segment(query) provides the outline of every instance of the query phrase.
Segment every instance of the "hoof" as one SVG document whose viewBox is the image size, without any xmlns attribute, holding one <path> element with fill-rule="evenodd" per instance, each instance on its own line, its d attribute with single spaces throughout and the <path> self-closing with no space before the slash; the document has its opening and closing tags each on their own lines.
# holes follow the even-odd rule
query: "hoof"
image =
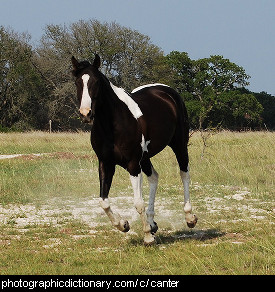
<svg viewBox="0 0 275 292">
<path fill-rule="evenodd" d="M 125 221 L 123 226 L 123 230 L 121 231 L 125 232 L 128 232 L 130 230 L 130 226 L 128 221 Z"/>
<path fill-rule="evenodd" d="M 156 222 L 154 220 L 154 225 L 150 225 L 151 229 L 151 234 L 155 234 L 157 232 L 158 228 L 158 226 Z"/>
<path fill-rule="evenodd" d="M 146 233 L 148 234 L 145 234 L 144 241 L 144 245 L 146 246 L 150 246 L 154 244 L 155 242 L 155 236 L 150 233 Z"/>
<path fill-rule="evenodd" d="M 123 221 L 125 220 L 122 220 L 120 221 L 118 226 L 116 226 L 120 231 L 124 232 L 128 232 L 130 230 L 130 226 L 128 221 L 127 220 Z"/>
<path fill-rule="evenodd" d="M 194 228 L 198 220 L 197 216 L 196 215 L 192 215 L 192 218 L 188 218 L 188 220 L 186 220 L 187 226 L 190 228 Z"/>
</svg>

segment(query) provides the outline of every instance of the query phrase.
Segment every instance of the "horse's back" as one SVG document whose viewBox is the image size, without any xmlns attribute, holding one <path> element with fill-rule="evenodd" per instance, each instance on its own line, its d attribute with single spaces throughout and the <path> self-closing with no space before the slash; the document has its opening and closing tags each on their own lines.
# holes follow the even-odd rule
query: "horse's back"
<svg viewBox="0 0 275 292">
<path fill-rule="evenodd" d="M 140 108 L 143 114 L 144 124 L 145 122 L 147 140 L 150 140 L 150 148 L 154 150 L 151 156 L 155 155 L 171 142 L 175 135 L 185 136 L 189 130 L 187 112 L 181 96 L 172 88 L 161 84 L 142 87 L 138 90 L 132 92 L 132 97 Z"/>
<path fill-rule="evenodd" d="M 162 120 L 169 117 L 179 123 L 184 123 L 188 124 L 188 116 L 186 108 L 184 103 L 180 95 L 172 88 L 166 85 L 160 84 L 153 84 L 151 85 L 142 86 L 132 91 L 132 97 L 139 106 L 142 112 L 145 116 L 151 120 L 153 118 Z"/>
</svg>

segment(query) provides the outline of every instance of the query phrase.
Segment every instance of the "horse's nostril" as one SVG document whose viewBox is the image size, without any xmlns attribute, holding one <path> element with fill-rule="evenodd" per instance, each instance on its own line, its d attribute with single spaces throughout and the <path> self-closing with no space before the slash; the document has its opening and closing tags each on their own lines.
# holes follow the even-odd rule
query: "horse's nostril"
<svg viewBox="0 0 275 292">
<path fill-rule="evenodd" d="M 84 110 L 80 111 L 80 114 L 82 119 L 84 123 L 91 123 L 93 119 L 93 115 L 91 110 L 87 111 L 89 110 L 83 111 Z"/>
</svg>

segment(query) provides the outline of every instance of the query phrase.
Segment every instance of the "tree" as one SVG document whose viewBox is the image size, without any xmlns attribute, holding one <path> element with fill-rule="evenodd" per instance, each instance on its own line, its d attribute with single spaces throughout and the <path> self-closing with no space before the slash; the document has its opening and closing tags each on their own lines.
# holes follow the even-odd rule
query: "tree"
<svg viewBox="0 0 275 292">
<path fill-rule="evenodd" d="M 236 90 L 226 91 L 218 96 L 218 101 L 209 113 L 208 117 L 206 119 L 207 124 L 211 124 L 215 125 L 219 124 L 228 129 L 235 129 L 247 127 L 253 128 L 260 125 L 261 119 L 261 115 L 263 111 L 262 105 L 260 104 L 252 93 L 245 93 L 238 89 Z"/>
<path fill-rule="evenodd" d="M 194 61 L 189 58 L 188 53 L 184 52 L 173 51 L 167 55 L 166 58 L 166 62 L 170 68 L 170 80 L 167 80 L 167 83 L 181 94 L 183 94 L 187 92 L 192 94 L 193 91 L 195 74 L 194 69 Z"/>
<path fill-rule="evenodd" d="M 1 26 L 0 29 L 0 66 L 1 70 L 0 79 L 0 122 L 2 128 L 9 128 L 11 127 L 24 130 L 36 127 L 43 127 L 45 113 L 41 96 L 43 85 L 39 76 L 35 71 L 32 65 L 32 48 L 29 43 L 30 36 L 26 34 L 18 34 L 10 29 L 8 30 Z"/>
<path fill-rule="evenodd" d="M 268 129 L 273 130 L 275 129 L 275 96 L 273 96 L 265 92 L 261 92 L 259 93 L 253 93 L 259 103 L 263 106 L 263 110 L 262 117 L 264 126 Z"/>
<path fill-rule="evenodd" d="M 72 55 L 81 60 L 93 60 L 95 52 L 101 55 L 102 63 L 101 71 L 116 85 L 124 88 L 129 91 L 142 84 L 157 82 L 167 84 L 176 89 L 184 98 L 189 114 L 191 127 L 202 129 L 208 127 L 220 125 L 231 129 L 243 126 L 255 127 L 261 123 L 270 129 L 275 129 L 274 112 L 275 97 L 264 93 L 253 93 L 244 88 L 248 83 L 249 78 L 244 69 L 221 56 L 216 56 L 195 60 L 190 59 L 187 53 L 174 51 L 165 56 L 160 48 L 152 44 L 149 37 L 131 29 L 121 26 L 115 22 L 110 23 L 93 20 L 85 21 L 81 20 L 70 25 L 48 25 L 43 36 L 34 50 L 30 43 L 31 37 L 27 33 L 20 34 L 0 26 L 0 128 L 13 128 L 25 130 L 32 129 L 48 129 L 48 121 L 52 120 L 52 130 L 70 130 L 80 128 L 85 129 L 79 118 L 77 100 L 75 96 L 75 87 L 71 72 L 71 65 L 70 60 Z"/>
<path fill-rule="evenodd" d="M 249 123 L 255 124 L 260 122 L 260 115 L 262 108 L 253 95 L 244 95 L 239 91 L 235 91 L 248 85 L 250 76 L 246 74 L 244 69 L 221 56 L 209 56 L 211 57 L 195 60 L 191 60 L 187 53 L 174 51 L 167 55 L 167 61 L 173 73 L 172 84 L 181 94 L 185 99 L 187 108 L 190 114 L 191 126 L 201 129 L 210 126 L 215 126 L 222 125 L 228 127 L 235 125 L 237 121 L 243 125 Z M 231 117 L 234 117 L 231 122 L 223 116 L 228 115 L 230 110 Z M 255 115 L 251 115 L 254 107 Z M 223 112 L 226 108 L 227 112 Z M 242 119 L 246 116 L 246 120 Z"/>
<path fill-rule="evenodd" d="M 142 84 L 155 81 L 160 82 L 167 67 L 164 61 L 163 52 L 156 46 L 151 43 L 149 37 L 138 32 L 122 26 L 114 22 L 110 23 L 102 23 L 96 20 L 81 20 L 68 26 L 64 25 L 48 25 L 37 49 L 37 53 L 36 64 L 37 68 L 52 94 L 49 98 L 49 116 L 53 121 L 53 126 L 56 128 L 69 129 L 77 127 L 83 127 L 80 123 L 78 116 L 78 108 L 77 101 L 75 97 L 75 87 L 70 73 L 71 67 L 70 60 L 72 55 L 81 60 L 93 60 L 95 52 L 99 54 L 102 60 L 101 70 L 115 85 L 120 86 L 129 91 Z"/>
</svg>

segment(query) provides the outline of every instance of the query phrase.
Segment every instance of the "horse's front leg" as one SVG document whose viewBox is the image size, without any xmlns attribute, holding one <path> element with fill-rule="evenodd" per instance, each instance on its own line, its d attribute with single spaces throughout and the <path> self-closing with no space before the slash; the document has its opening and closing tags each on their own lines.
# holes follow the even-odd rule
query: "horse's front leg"
<svg viewBox="0 0 275 292">
<path fill-rule="evenodd" d="M 110 206 L 110 202 L 109 201 L 108 196 L 112 181 L 115 170 L 115 165 L 110 163 L 104 163 L 103 161 L 99 161 L 99 168 L 100 190 L 100 202 L 101 206 L 109 218 L 112 224 L 118 229 L 123 232 L 128 232 L 130 228 L 128 221 L 121 219 L 120 215 L 113 212 Z"/>
<path fill-rule="evenodd" d="M 145 206 L 144 201 L 142 195 L 142 174 L 140 169 L 140 173 L 136 174 L 131 174 L 131 171 L 130 174 L 130 178 L 132 185 L 134 193 L 134 205 L 138 213 L 140 214 L 143 226 L 144 236 L 144 242 L 146 245 L 150 245 L 154 243 L 155 239 L 154 235 L 151 232 L 151 227 L 149 223 L 148 224 L 147 216 L 145 210 Z"/>
</svg>

